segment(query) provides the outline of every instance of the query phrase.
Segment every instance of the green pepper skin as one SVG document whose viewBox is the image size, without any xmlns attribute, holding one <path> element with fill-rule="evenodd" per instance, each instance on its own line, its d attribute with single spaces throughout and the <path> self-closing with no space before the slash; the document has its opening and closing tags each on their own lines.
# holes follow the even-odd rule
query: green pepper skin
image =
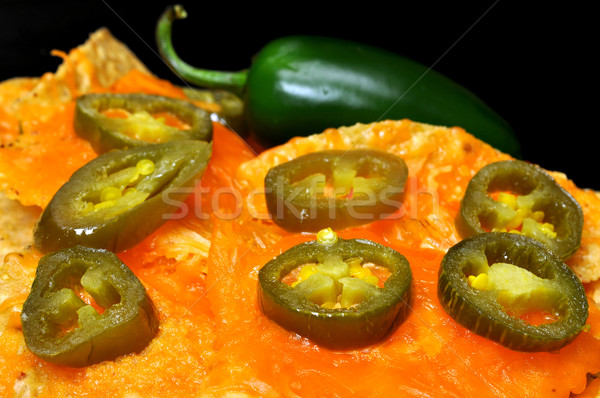
<svg viewBox="0 0 600 398">
<path fill-rule="evenodd" d="M 205 169 L 210 158 L 212 144 L 202 141 L 173 141 L 160 144 L 155 144 L 108 152 L 91 161 L 75 172 L 67 182 L 59 189 L 43 212 L 34 229 L 34 244 L 41 252 L 46 253 L 77 245 L 107 249 L 118 253 L 137 244 L 166 221 L 169 215 L 181 210 L 179 206 L 192 191 Z M 106 184 L 108 174 L 133 165 L 143 159 L 151 159 L 156 165 L 154 172 L 145 178 L 143 191 L 149 193 L 149 197 L 141 203 L 116 216 L 106 216 L 111 211 L 106 209 L 83 214 L 84 203 L 90 195 L 97 194 Z"/>
<path fill-rule="evenodd" d="M 387 152 L 363 149 L 353 150 L 332 150 L 310 153 L 281 164 L 270 169 L 265 178 L 265 199 L 272 220 L 285 230 L 296 232 L 316 232 L 324 228 L 340 229 L 361 225 L 382 219 L 394 213 L 401 205 L 400 201 L 408 174 L 408 168 L 401 158 Z M 351 198 L 339 197 L 314 196 L 291 185 L 296 181 L 315 173 L 322 173 L 330 181 L 334 168 L 339 165 L 346 165 L 357 171 L 357 175 L 367 174 L 373 177 L 379 177 L 383 181 L 379 187 L 368 194 L 355 195 Z"/>
<path fill-rule="evenodd" d="M 27 347 L 37 356 L 53 363 L 71 367 L 82 367 L 131 353 L 140 353 L 158 333 L 159 321 L 156 310 L 143 285 L 128 267 L 111 251 L 76 246 L 46 255 L 40 259 L 31 291 L 23 306 L 21 317 L 23 333 Z M 88 294 L 106 310 L 100 315 L 72 292 L 88 286 Z M 70 300 L 62 300 L 57 296 L 65 292 L 70 294 Z"/>
<path fill-rule="evenodd" d="M 132 113 L 143 111 L 150 113 L 167 112 L 172 114 L 192 127 L 186 130 L 181 130 L 174 128 L 165 128 L 165 138 L 161 142 L 173 140 L 197 140 L 210 141 L 212 137 L 212 124 L 209 113 L 195 106 L 188 101 L 155 95 L 132 93 L 134 94 L 100 94 L 94 93 L 81 96 L 76 100 L 74 127 L 77 134 L 90 142 L 96 153 L 103 153 L 113 149 L 122 149 L 149 144 L 145 141 L 133 138 L 123 132 L 126 121 L 122 119 L 114 118 L 103 115 L 102 112 L 111 109 L 122 109 Z"/>
<path fill-rule="evenodd" d="M 222 110 L 211 114 L 211 118 L 215 118 L 224 126 L 240 135 L 246 135 L 247 131 L 247 127 L 244 118 L 244 105 L 242 99 L 233 93 L 222 89 L 212 90 L 204 90 L 196 88 L 189 87 L 181 87 L 187 98 L 194 101 L 201 101 L 206 104 L 217 104 Z"/>
<path fill-rule="evenodd" d="M 409 264 L 405 257 L 394 250 L 371 241 L 359 239 L 347 240 L 339 238 L 336 243 L 329 245 L 314 241 L 307 242 L 293 247 L 265 264 L 259 271 L 259 304 L 263 312 L 271 319 L 286 329 L 299 334 L 326 348 L 337 350 L 344 350 L 364 347 L 379 342 L 395 330 L 407 315 L 412 275 Z M 288 285 L 281 282 L 281 278 L 298 266 L 306 263 L 317 262 L 317 258 L 327 253 L 338 253 L 344 258 L 361 257 L 364 261 L 387 267 L 392 273 L 378 295 L 370 297 L 363 302 L 350 308 L 328 309 L 315 304 Z"/>
<path fill-rule="evenodd" d="M 534 211 L 543 210 L 549 222 L 554 225 L 557 237 L 547 244 L 554 253 L 564 260 L 569 258 L 580 246 L 584 219 L 582 210 L 578 202 L 547 173 L 541 167 L 524 161 L 514 160 L 508 160 L 491 163 L 485 166 L 472 178 L 467 187 L 461 205 L 459 225 L 466 235 L 471 235 L 486 232 L 481 221 L 487 218 L 494 219 L 494 200 L 488 196 L 488 192 L 499 191 L 510 191 L 520 195 L 532 195 L 535 199 Z"/>
<path fill-rule="evenodd" d="M 513 130 L 508 123 L 473 93 L 432 69 L 406 58 L 379 48 L 340 39 L 312 36 L 293 36 L 280 38 L 269 43 L 257 53 L 249 69 L 237 72 L 219 72 L 195 68 L 182 61 L 175 52 L 171 40 L 171 26 L 173 19 L 188 16 L 180 5 L 166 10 L 159 20 L 156 31 L 158 49 L 164 59 L 181 78 L 198 86 L 233 90 L 243 95 L 249 129 L 266 143 L 279 144 L 293 137 L 319 133 L 327 128 L 379 121 L 383 119 L 410 119 L 418 122 L 448 126 L 459 126 L 487 143 L 515 157 L 520 157 L 520 145 Z"/>
<path fill-rule="evenodd" d="M 573 271 L 545 246 L 532 238 L 518 234 L 498 232 L 479 234 L 464 240 L 452 247 L 443 258 L 439 272 L 438 293 L 439 300 L 446 312 L 459 323 L 473 332 L 513 350 L 528 352 L 551 351 L 558 350 L 573 341 L 585 327 L 588 314 L 588 301 L 582 284 Z M 539 277 L 554 280 L 559 284 L 563 297 L 559 304 L 560 318 L 555 322 L 534 326 L 508 314 L 496 300 L 492 292 L 476 290 L 469 285 L 464 272 L 476 255 L 485 255 L 489 264 L 497 262 L 507 262 L 526 269 Z"/>
</svg>

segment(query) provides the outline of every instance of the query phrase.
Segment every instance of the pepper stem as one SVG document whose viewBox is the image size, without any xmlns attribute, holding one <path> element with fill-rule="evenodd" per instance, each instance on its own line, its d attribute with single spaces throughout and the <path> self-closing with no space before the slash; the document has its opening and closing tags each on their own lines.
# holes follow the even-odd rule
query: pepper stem
<svg viewBox="0 0 600 398">
<path fill-rule="evenodd" d="M 243 90 L 247 80 L 247 70 L 236 72 L 215 71 L 196 68 L 183 61 L 177 54 L 174 49 L 171 36 L 173 19 L 183 19 L 187 17 L 187 13 L 182 5 L 175 5 L 167 8 L 158 21 L 156 29 L 156 38 L 158 50 L 160 54 L 172 71 L 184 80 L 190 83 L 203 87 L 214 89 L 224 89 L 240 95 Z"/>
</svg>

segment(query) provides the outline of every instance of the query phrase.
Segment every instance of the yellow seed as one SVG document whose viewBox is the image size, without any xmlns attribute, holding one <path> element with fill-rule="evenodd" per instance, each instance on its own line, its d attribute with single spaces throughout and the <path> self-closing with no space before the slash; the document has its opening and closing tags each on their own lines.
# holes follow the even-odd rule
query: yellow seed
<svg viewBox="0 0 600 398">
<path fill-rule="evenodd" d="M 507 232 L 507 229 L 506 228 L 502 228 L 494 227 L 492 230 L 492 232 Z"/>
<path fill-rule="evenodd" d="M 365 276 L 364 281 L 373 285 L 377 286 L 379 282 L 379 279 L 374 275 L 370 275 L 366 277 Z"/>
<path fill-rule="evenodd" d="M 332 301 L 326 301 L 328 302 L 324 302 L 321 306 L 322 308 L 333 309 L 337 307 L 339 308 L 339 307 L 338 303 L 330 302 Z"/>
<path fill-rule="evenodd" d="M 352 278 L 353 277 L 361 279 L 365 276 L 364 274 L 363 267 L 359 266 L 353 266 L 349 268 L 349 274 Z"/>
<path fill-rule="evenodd" d="M 554 225 L 550 223 L 543 223 L 542 226 L 543 229 L 546 229 L 550 231 L 554 231 Z"/>
<path fill-rule="evenodd" d="M 509 231 L 511 233 L 515 233 L 519 234 L 522 232 L 516 229 L 514 229 Z"/>
<path fill-rule="evenodd" d="M 148 175 L 152 173 L 155 169 L 155 165 L 154 162 L 149 159 L 141 159 L 136 165 L 136 167 L 138 171 L 141 175 Z"/>
<path fill-rule="evenodd" d="M 472 275 L 468 277 L 469 284 L 474 288 L 480 290 L 489 290 L 489 279 L 487 274 L 483 273 L 476 276 Z"/>
<path fill-rule="evenodd" d="M 497 200 L 498 202 L 503 203 L 514 209 L 518 208 L 517 207 L 517 198 L 515 195 L 508 193 L 501 192 L 498 196 Z"/>
<path fill-rule="evenodd" d="M 329 226 L 328 228 L 320 230 L 317 234 L 317 238 L 318 242 L 322 244 L 329 245 L 333 244 L 338 241 L 337 240 L 337 235 Z"/>
<path fill-rule="evenodd" d="M 116 200 L 122 196 L 122 193 L 120 189 L 116 187 L 112 186 L 107 186 L 109 187 L 105 187 L 101 190 L 100 197 L 100 201 L 103 202 Z"/>
<path fill-rule="evenodd" d="M 138 190 L 134 187 L 127 187 L 123 192 L 123 196 L 125 196 L 129 194 L 136 193 L 137 191 Z"/>
<path fill-rule="evenodd" d="M 298 275 L 298 279 L 297 281 L 299 284 L 299 282 L 307 279 L 312 275 L 317 273 L 318 271 L 315 265 L 313 264 L 308 264 L 310 265 L 305 265 L 300 271 Z"/>
<path fill-rule="evenodd" d="M 107 200 L 109 201 L 105 201 L 95 204 L 94 206 L 94 210 L 99 210 L 105 208 L 107 208 L 113 206 L 117 203 L 116 200 Z"/>
<path fill-rule="evenodd" d="M 544 223 L 540 225 L 540 228 L 542 232 L 551 238 L 555 238 L 557 235 L 556 231 L 555 233 L 553 224 L 548 223 Z"/>
<path fill-rule="evenodd" d="M 536 211 L 531 214 L 531 218 L 538 222 L 542 222 L 545 216 L 544 212 L 542 211 Z"/>
<path fill-rule="evenodd" d="M 350 276 L 353 277 L 360 279 L 364 279 L 372 275 L 371 271 L 367 268 L 363 267 L 359 265 L 360 266 L 354 266 L 350 267 L 349 272 Z"/>
</svg>

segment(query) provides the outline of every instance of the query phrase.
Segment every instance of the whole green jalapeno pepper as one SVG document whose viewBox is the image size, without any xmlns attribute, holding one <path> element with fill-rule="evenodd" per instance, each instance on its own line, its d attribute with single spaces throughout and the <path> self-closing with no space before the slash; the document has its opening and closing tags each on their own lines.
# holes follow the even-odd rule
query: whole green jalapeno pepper
<svg viewBox="0 0 600 398">
<path fill-rule="evenodd" d="M 384 50 L 354 42 L 325 37 L 303 36 L 284 37 L 270 42 L 254 57 L 250 68 L 237 72 L 222 72 L 195 68 L 181 60 L 175 52 L 171 38 L 172 20 L 188 16 L 182 6 L 177 5 L 166 10 L 159 19 L 156 30 L 158 51 L 176 74 L 188 82 L 202 87 L 228 89 L 241 95 L 245 102 L 248 127 L 259 139 L 272 144 L 279 144 L 295 136 L 304 136 L 321 132 L 326 128 L 379 121 L 382 117 L 389 119 L 409 119 L 419 122 L 449 126 L 459 126 L 495 147 L 516 157 L 520 157 L 520 146 L 515 134 L 506 121 L 470 91 L 430 68 L 406 58 Z"/>
<path fill-rule="evenodd" d="M 407 315 L 412 275 L 409 263 L 403 255 L 394 250 L 371 241 L 359 239 L 346 240 L 339 238 L 329 227 L 317 233 L 317 240 L 295 246 L 265 264 L 259 271 L 259 303 L 264 313 L 271 319 L 290 331 L 295 332 L 326 348 L 342 350 L 364 347 L 379 342 L 395 330 Z M 382 280 L 369 270 L 368 265 L 384 270 Z"/>
<path fill-rule="evenodd" d="M 75 172 L 67 182 L 59 189 L 43 212 L 34 229 L 34 244 L 41 252 L 49 252 L 76 245 L 102 248 L 117 252 L 133 247 L 166 221 L 167 215 L 181 210 L 178 206 L 192 191 L 205 169 L 210 158 L 212 145 L 204 141 L 179 140 L 165 143 L 134 147 L 129 149 L 107 152 L 94 159 Z"/>
<path fill-rule="evenodd" d="M 588 301 L 583 285 L 571 269 L 544 245 L 532 238 L 523 235 L 504 232 L 491 232 L 476 235 L 460 242 L 448 250 L 442 261 L 439 272 L 438 297 L 445 311 L 459 323 L 475 333 L 515 351 L 555 351 L 573 341 L 585 328 L 588 315 Z"/>
<path fill-rule="evenodd" d="M 299 232 L 316 232 L 327 227 L 338 229 L 365 224 L 385 218 L 397 211 L 402 204 L 400 201 L 408 174 L 408 169 L 402 158 L 383 151 L 363 149 L 353 150 L 332 150 L 310 153 L 281 164 L 270 169 L 265 178 L 265 196 L 267 207 L 273 221 L 284 229 Z"/>
<path fill-rule="evenodd" d="M 21 321 L 26 345 L 34 354 L 50 362 L 71 367 L 81 367 L 107 360 L 112 360 L 122 355 L 141 352 L 158 333 L 159 321 L 156 310 L 143 285 L 128 267 L 113 253 L 106 250 L 75 246 L 46 255 L 40 259 L 30 293 L 23 306 Z"/>
<path fill-rule="evenodd" d="M 212 137 L 212 124 L 209 113 L 187 101 L 155 95 L 133 93 L 126 94 L 93 93 L 77 97 L 74 121 L 74 129 L 77 134 L 90 142 L 96 153 L 103 153 L 113 149 L 122 149 L 138 146 L 175 140 L 199 140 L 210 141 Z M 185 128 L 167 125 L 160 117 L 168 116 L 176 118 L 177 122 Z M 117 115 L 111 116 L 110 111 Z"/>
<path fill-rule="evenodd" d="M 506 231 L 520 233 L 534 238 L 545 244 L 562 259 L 570 257 L 580 246 L 583 227 L 583 213 L 579 203 L 546 172 L 538 166 L 527 162 L 515 160 L 508 160 L 487 164 L 472 178 L 468 185 L 461 203 L 461 217 L 458 224 L 468 234 L 496 231 L 501 232 Z"/>
</svg>

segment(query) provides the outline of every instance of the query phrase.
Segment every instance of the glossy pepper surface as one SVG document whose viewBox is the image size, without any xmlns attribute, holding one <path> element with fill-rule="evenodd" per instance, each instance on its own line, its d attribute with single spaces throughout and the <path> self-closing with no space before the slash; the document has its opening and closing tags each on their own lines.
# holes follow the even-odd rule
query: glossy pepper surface
<svg viewBox="0 0 600 398">
<path fill-rule="evenodd" d="M 89 141 L 97 153 L 103 153 L 113 149 L 123 149 L 131 147 L 175 140 L 199 140 L 210 141 L 212 136 L 212 124 L 209 113 L 187 101 L 155 95 L 133 93 L 126 94 L 94 93 L 84 95 L 77 98 L 74 122 L 74 127 L 77 134 Z M 160 121 L 160 115 L 167 115 L 174 118 L 187 128 L 180 128 L 168 125 Z M 122 117 L 111 117 L 108 112 L 119 113 Z"/>
<path fill-rule="evenodd" d="M 40 259 L 31 291 L 23 306 L 21 319 L 24 337 L 28 348 L 36 355 L 50 362 L 71 367 L 82 367 L 130 353 L 139 352 L 145 348 L 158 332 L 159 322 L 156 310 L 144 287 L 130 269 L 111 251 L 76 246 L 49 254 Z"/>
<path fill-rule="evenodd" d="M 572 255 L 580 246 L 583 227 L 583 213 L 580 204 L 546 172 L 538 166 L 527 162 L 515 160 L 508 160 L 487 164 L 470 180 L 461 203 L 461 225 L 467 234 L 473 234 L 492 231 L 507 231 L 521 233 L 532 237 L 547 245 L 560 258 L 565 259 Z"/>
<path fill-rule="evenodd" d="M 409 119 L 419 122 L 448 126 L 459 126 L 495 147 L 516 157 L 520 157 L 520 146 L 515 134 L 506 121 L 470 91 L 424 65 L 385 50 L 358 43 L 331 38 L 310 36 L 298 36 L 284 37 L 268 43 L 254 58 L 250 68 L 237 72 L 221 72 L 195 68 L 186 63 L 177 56 L 171 41 L 172 20 L 186 17 L 186 11 L 179 5 L 167 9 L 159 20 L 156 32 L 159 52 L 176 74 L 188 82 L 203 87 L 228 89 L 241 94 L 245 100 L 247 124 L 250 130 L 266 143 L 279 144 L 293 137 L 319 133 L 328 128 L 354 124 L 358 122 L 368 123 L 386 119 Z"/>
<path fill-rule="evenodd" d="M 390 216 L 402 206 L 400 201 L 408 174 L 408 169 L 402 158 L 383 151 L 360 149 L 353 150 L 333 150 L 310 153 L 281 164 L 270 169 L 265 178 L 265 197 L 268 209 L 273 221 L 286 230 L 300 232 L 316 232 L 327 227 L 338 229 L 365 224 Z"/>
<path fill-rule="evenodd" d="M 438 297 L 445 311 L 458 322 L 475 333 L 517 351 L 555 351 L 568 344 L 584 330 L 588 314 L 588 301 L 582 284 L 573 271 L 544 245 L 532 238 L 517 234 L 496 232 L 475 235 L 460 242 L 451 248 L 443 258 L 439 272 Z M 529 322 L 536 315 L 546 322 Z"/>
<path fill-rule="evenodd" d="M 237 95 L 229 91 L 220 89 L 211 90 L 207 89 L 202 89 L 186 86 L 181 89 L 189 100 L 200 102 L 208 107 L 214 107 L 216 110 L 211 113 L 211 119 L 218 121 L 221 124 L 241 135 L 246 134 L 246 127 L 243 114 L 244 108 L 242 99 Z"/>
<path fill-rule="evenodd" d="M 368 240 L 356 239 L 346 240 L 339 238 L 328 228 L 318 234 L 319 239 L 294 246 L 264 265 L 259 272 L 259 305 L 267 316 L 285 328 L 310 339 L 316 343 L 328 348 L 342 350 L 368 346 L 382 340 L 404 320 L 407 313 L 412 275 L 409 263 L 403 255 L 392 249 Z M 375 287 L 347 275 L 347 261 L 352 258 L 384 267 L 391 273 L 381 287 Z M 320 263 L 325 270 L 318 272 L 293 288 L 281 280 L 296 268 L 311 263 Z M 347 296 L 354 305 L 346 307 L 323 305 L 335 299 L 335 287 L 341 288 L 341 301 Z"/>
<path fill-rule="evenodd" d="M 180 141 L 155 144 L 104 153 L 75 172 L 67 182 L 59 189 L 43 212 L 34 230 L 34 243 L 39 250 L 45 253 L 76 245 L 102 248 L 118 252 L 134 246 L 165 222 L 171 214 L 179 212 L 182 201 L 193 192 L 210 159 L 212 144 L 204 141 Z"/>
</svg>

